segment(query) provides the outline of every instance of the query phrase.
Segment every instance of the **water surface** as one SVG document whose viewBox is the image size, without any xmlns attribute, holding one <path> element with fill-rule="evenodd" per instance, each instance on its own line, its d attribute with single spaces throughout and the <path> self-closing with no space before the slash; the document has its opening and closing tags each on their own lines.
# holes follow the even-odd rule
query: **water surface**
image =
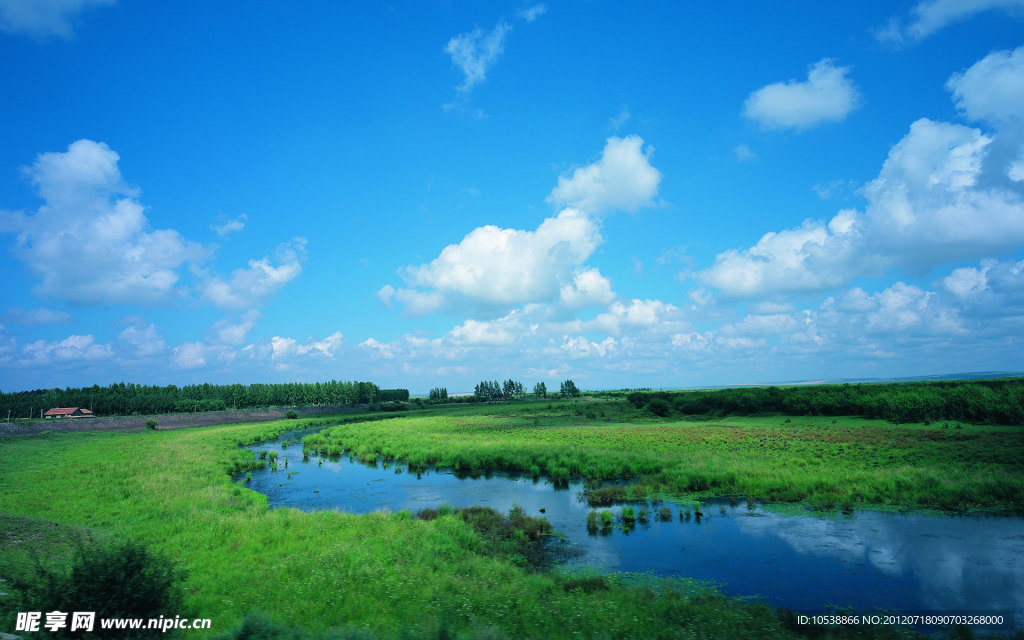
<svg viewBox="0 0 1024 640">
<path fill-rule="evenodd" d="M 277 441 L 252 445 L 253 451 L 278 451 L 278 470 L 253 470 L 249 487 L 267 495 L 271 506 L 313 510 L 338 509 L 359 514 L 383 509 L 416 511 L 445 504 L 460 507 L 479 505 L 506 512 L 516 504 L 532 515 L 543 515 L 582 553 L 572 561 L 610 572 L 642 572 L 712 581 L 728 596 L 757 597 L 768 603 L 816 613 L 832 605 L 862 610 L 1015 612 L 1018 629 L 1024 617 L 1024 519 L 989 516 L 966 517 L 859 511 L 850 516 L 782 515 L 756 504 L 702 503 L 703 518 L 687 517 L 679 504 L 647 504 L 652 510 L 650 522 L 595 535 L 588 533 L 585 519 L 590 508 L 579 499 L 582 482 L 557 485 L 546 479 L 499 472 L 470 479 L 442 469 L 415 473 L 402 464 L 363 465 L 344 456 L 332 459 L 313 455 L 304 462 L 301 442 L 284 447 Z M 657 520 L 658 507 L 670 506 L 672 521 Z M 301 440 L 301 433 L 282 434 L 284 440 Z"/>
</svg>

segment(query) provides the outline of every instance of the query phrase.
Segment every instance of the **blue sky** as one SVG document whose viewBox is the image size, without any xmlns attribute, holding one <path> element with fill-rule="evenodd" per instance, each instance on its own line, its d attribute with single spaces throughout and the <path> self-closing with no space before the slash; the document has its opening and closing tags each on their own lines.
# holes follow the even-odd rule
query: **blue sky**
<svg viewBox="0 0 1024 640">
<path fill-rule="evenodd" d="M 100 0 L 0 0 L 0 284 L 0 390 L 133 382 L 150 384 L 364 379 L 421 393 L 434 386 L 467 391 L 480 379 L 575 380 L 582 388 L 671 387 L 1021 369 L 1024 295 L 1024 0 L 821 3 L 522 3 L 152 2 Z"/>
</svg>

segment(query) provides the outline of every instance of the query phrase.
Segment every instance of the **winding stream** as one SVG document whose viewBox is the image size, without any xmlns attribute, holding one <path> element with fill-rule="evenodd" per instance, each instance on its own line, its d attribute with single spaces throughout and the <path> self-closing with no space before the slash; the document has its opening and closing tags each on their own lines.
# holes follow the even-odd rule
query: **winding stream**
<svg viewBox="0 0 1024 640">
<path fill-rule="evenodd" d="M 301 442 L 282 448 L 280 440 L 251 445 L 252 451 L 278 451 L 278 470 L 254 469 L 248 487 L 267 495 L 271 507 L 292 507 L 309 511 L 331 509 L 362 513 L 385 509 L 415 511 L 444 504 L 460 507 L 483 505 L 505 513 L 517 504 L 533 516 L 542 514 L 582 553 L 572 561 L 608 572 L 650 572 L 664 576 L 680 576 L 715 582 L 726 595 L 757 597 L 770 604 L 808 612 L 823 612 L 830 604 L 862 611 L 882 609 L 900 612 L 1014 612 L 1018 629 L 1024 626 L 1024 517 L 970 516 L 966 517 L 860 511 L 848 516 L 782 515 L 755 503 L 703 502 L 703 518 L 686 518 L 679 504 L 647 504 L 652 511 L 650 520 L 626 531 L 620 526 L 597 535 L 587 532 L 586 517 L 590 508 L 578 499 L 583 484 L 575 481 L 559 487 L 544 479 L 498 472 L 473 479 L 442 469 L 410 473 L 404 464 L 360 464 L 347 458 L 312 456 L 304 463 Z M 671 507 L 671 521 L 661 521 L 656 515 L 661 506 Z M 297 431 L 281 436 L 290 442 L 302 438 Z"/>
</svg>

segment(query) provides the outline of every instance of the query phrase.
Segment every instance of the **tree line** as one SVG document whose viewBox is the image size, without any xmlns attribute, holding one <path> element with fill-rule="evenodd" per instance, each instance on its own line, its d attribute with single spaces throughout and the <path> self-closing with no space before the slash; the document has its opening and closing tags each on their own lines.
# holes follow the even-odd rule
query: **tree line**
<svg viewBox="0 0 1024 640">
<path fill-rule="evenodd" d="M 1024 424 L 1024 378 L 983 380 L 825 385 L 786 387 L 756 387 L 701 391 L 659 392 L 632 392 L 626 398 L 638 408 L 646 408 L 657 415 L 667 416 L 673 413 L 682 415 L 779 413 L 792 415 L 855 416 L 884 419 L 894 422 L 925 422 L 937 420 L 956 420 L 975 423 L 1004 424 Z"/>
<path fill-rule="evenodd" d="M 6 419 L 9 410 L 12 418 L 39 417 L 41 412 L 57 407 L 79 407 L 91 409 L 98 416 L 208 411 L 276 406 L 326 406 L 366 404 L 409 400 L 408 389 L 382 389 L 372 382 L 332 380 L 328 382 L 266 384 L 262 383 L 221 385 L 208 384 L 179 386 L 154 386 L 129 383 L 116 383 L 105 387 L 59 388 L 7 393 L 0 393 L 0 419 Z"/>
</svg>

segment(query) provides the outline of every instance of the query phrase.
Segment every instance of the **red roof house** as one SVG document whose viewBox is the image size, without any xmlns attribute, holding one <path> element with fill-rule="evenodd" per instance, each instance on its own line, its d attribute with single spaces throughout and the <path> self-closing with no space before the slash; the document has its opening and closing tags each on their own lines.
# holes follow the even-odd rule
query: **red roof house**
<svg viewBox="0 0 1024 640">
<path fill-rule="evenodd" d="M 45 412 L 44 417 L 49 419 L 50 418 L 94 418 L 95 414 L 88 409 L 80 408 L 54 408 Z"/>
</svg>

